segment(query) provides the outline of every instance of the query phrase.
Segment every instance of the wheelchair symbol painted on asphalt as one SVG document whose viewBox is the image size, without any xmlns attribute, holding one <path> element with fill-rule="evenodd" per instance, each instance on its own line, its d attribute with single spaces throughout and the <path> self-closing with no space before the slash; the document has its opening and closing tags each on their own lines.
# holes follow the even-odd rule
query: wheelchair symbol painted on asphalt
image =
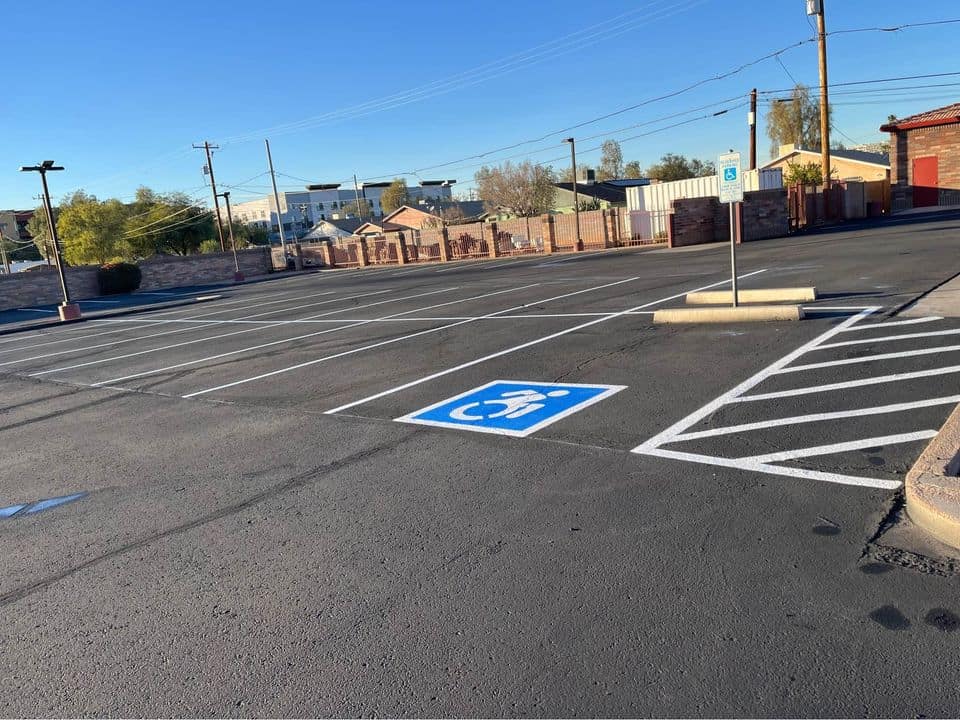
<svg viewBox="0 0 960 720">
<path fill-rule="evenodd" d="M 525 437 L 559 420 L 622 390 L 626 386 L 506 381 L 495 381 L 397 419 L 398 423 L 403 422 L 521 437 Z"/>
<path fill-rule="evenodd" d="M 723 178 L 725 182 L 733 182 L 737 180 L 737 167 L 726 167 L 723 171 Z"/>
</svg>

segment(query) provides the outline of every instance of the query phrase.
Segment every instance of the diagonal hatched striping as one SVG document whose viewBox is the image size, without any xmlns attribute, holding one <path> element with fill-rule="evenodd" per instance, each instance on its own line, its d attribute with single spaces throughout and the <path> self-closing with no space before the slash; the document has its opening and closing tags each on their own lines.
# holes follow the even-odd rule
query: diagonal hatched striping
<svg viewBox="0 0 960 720">
<path fill-rule="evenodd" d="M 831 339 L 841 333 L 931 322 L 943 319 L 936 317 L 868 324 L 861 322 L 881 308 L 866 307 L 816 338 L 805 344 L 632 450 L 634 453 L 784 476 L 885 489 L 897 489 L 901 481 L 826 472 L 776 464 L 787 461 L 834 454 L 872 447 L 920 441 L 934 436 L 937 430 L 923 429 L 802 448 L 795 448 L 758 455 L 731 458 L 683 451 L 665 446 L 706 438 L 761 430 L 773 427 L 821 422 L 829 420 L 893 413 L 960 402 L 960 395 L 953 394 L 901 403 L 784 417 L 775 417 L 756 422 L 698 430 L 689 430 L 726 405 L 816 394 L 952 374 L 960 371 L 958 365 L 911 372 L 905 372 L 765 393 L 747 394 L 769 378 L 806 370 L 951 352 L 953 347 L 919 349 L 848 359 L 798 365 L 792 364 L 805 355 L 814 351 L 876 342 L 880 343 L 956 334 L 955 330 L 878 337 L 872 340 L 829 343 Z"/>
</svg>

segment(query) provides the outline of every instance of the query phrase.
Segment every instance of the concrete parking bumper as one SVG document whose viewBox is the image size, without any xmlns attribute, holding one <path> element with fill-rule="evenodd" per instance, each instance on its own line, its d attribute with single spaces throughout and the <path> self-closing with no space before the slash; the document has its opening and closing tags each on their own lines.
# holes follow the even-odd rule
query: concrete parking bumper
<svg viewBox="0 0 960 720">
<path fill-rule="evenodd" d="M 950 416 L 937 435 L 930 443 L 907 475 L 905 486 L 906 505 L 907 513 L 913 522 L 941 542 L 960 551 L 960 449 L 960 405 Z"/>
<path fill-rule="evenodd" d="M 797 321 L 804 318 L 803 308 L 798 305 L 752 305 L 754 306 L 683 308 L 668 308 L 656 311 L 653 319 L 655 323 L 725 323 L 787 321 Z"/>
<path fill-rule="evenodd" d="M 817 299 L 816 287 L 798 287 L 796 288 L 781 288 L 747 289 L 738 290 L 737 297 L 739 303 L 806 302 L 811 302 Z M 687 304 L 696 305 L 715 305 L 732 303 L 732 291 L 728 290 L 708 291 L 689 293 L 686 297 Z"/>
</svg>

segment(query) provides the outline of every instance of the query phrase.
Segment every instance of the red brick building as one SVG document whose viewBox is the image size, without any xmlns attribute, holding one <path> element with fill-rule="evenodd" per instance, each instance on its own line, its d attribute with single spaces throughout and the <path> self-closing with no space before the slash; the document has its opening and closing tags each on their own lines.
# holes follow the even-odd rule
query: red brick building
<svg viewBox="0 0 960 720">
<path fill-rule="evenodd" d="M 879 130 L 891 133 L 891 183 L 892 207 L 894 211 L 920 207 L 960 205 L 960 102 L 951 105 L 893 121 L 882 126 Z"/>
</svg>

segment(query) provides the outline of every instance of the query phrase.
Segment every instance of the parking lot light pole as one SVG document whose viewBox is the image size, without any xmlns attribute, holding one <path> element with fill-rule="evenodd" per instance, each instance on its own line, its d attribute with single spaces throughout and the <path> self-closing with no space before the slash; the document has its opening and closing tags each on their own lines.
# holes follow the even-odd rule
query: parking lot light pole
<svg viewBox="0 0 960 720">
<path fill-rule="evenodd" d="M 571 161 L 573 198 L 575 218 L 576 234 L 575 250 L 579 251 L 583 249 L 583 245 L 581 235 L 577 183 L 575 139 L 571 137 L 562 141 L 570 144 L 571 152 Z"/>
<path fill-rule="evenodd" d="M 229 235 L 235 266 L 234 281 L 239 282 L 244 280 L 244 276 L 239 267 L 237 251 L 233 228 L 231 208 L 229 199 L 230 193 L 228 190 L 219 195 L 224 198 L 225 202 L 228 219 L 228 225 Z"/>
<path fill-rule="evenodd" d="M 63 301 L 58 308 L 61 321 L 74 320 L 81 318 L 81 312 L 78 304 L 71 302 L 69 291 L 66 280 L 60 244 L 52 208 L 48 186 L 45 175 L 49 171 L 64 171 L 64 166 L 56 166 L 53 160 L 46 160 L 35 166 L 20 166 L 20 172 L 37 172 L 41 175 L 45 213 L 47 217 L 49 231 L 53 243 L 57 269 L 59 276 L 63 297 Z"/>
</svg>

